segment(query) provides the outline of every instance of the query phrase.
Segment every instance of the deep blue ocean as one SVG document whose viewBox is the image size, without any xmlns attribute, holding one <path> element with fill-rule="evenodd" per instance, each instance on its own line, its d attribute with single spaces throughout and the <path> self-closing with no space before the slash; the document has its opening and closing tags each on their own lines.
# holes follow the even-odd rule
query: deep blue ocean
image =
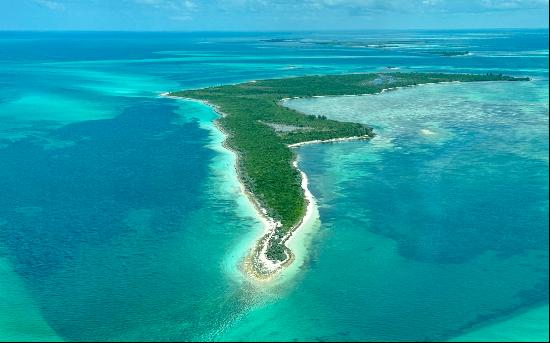
<svg viewBox="0 0 550 343">
<path fill-rule="evenodd" d="M 230 33 L 0 32 L 0 336 L 0 340 L 164 340 L 428 341 L 453 340 L 548 340 L 548 205 L 548 30 L 456 31 L 386 31 L 315 33 Z M 388 72 L 390 66 L 398 71 L 493 73 L 532 77 L 530 82 L 427 85 L 360 97 L 299 99 L 286 104 L 305 112 L 373 125 L 378 136 L 371 141 L 301 146 L 297 151 L 300 168 L 309 176 L 310 188 L 319 206 L 320 225 L 311 235 L 305 263 L 292 279 L 273 287 L 259 287 L 245 279 L 238 269 L 239 258 L 262 229 L 239 190 L 233 170 L 234 159 L 221 148 L 221 136 L 212 124 L 217 115 L 203 104 L 160 97 L 163 92 L 277 77 L 354 72 Z M 469 50 L 465 56 L 441 56 L 443 50 Z"/>
</svg>

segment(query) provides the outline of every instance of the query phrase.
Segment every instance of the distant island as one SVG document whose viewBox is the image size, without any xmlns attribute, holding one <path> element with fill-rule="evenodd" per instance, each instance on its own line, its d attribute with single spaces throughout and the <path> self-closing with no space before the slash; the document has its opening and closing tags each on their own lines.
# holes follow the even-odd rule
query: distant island
<svg viewBox="0 0 550 343">
<path fill-rule="evenodd" d="M 296 154 L 292 148 L 304 144 L 356 139 L 369 139 L 375 135 L 371 127 L 357 123 L 335 121 L 322 116 L 308 115 L 282 106 L 282 100 L 293 98 L 324 96 L 360 95 L 380 93 L 384 90 L 430 83 L 493 81 L 526 81 L 530 79 L 491 74 L 398 73 L 397 72 L 358 74 L 310 76 L 254 81 L 239 84 L 173 92 L 166 95 L 204 102 L 211 106 L 222 116 L 215 123 L 226 136 L 224 146 L 237 154 L 237 169 L 240 182 L 261 216 L 267 220 L 267 232 L 255 245 L 246 259 L 245 268 L 249 275 L 259 279 L 268 279 L 284 266 L 292 262 L 293 255 L 285 243 L 300 226 L 309 209 L 310 202 L 306 176 L 296 166 Z"/>
<path fill-rule="evenodd" d="M 468 55 L 471 53 L 469 51 L 465 50 L 428 50 L 423 53 L 447 57 L 458 56 L 463 56 Z"/>
<path fill-rule="evenodd" d="M 409 51 L 429 55 L 434 55 L 442 57 L 449 57 L 466 56 L 471 54 L 469 50 L 447 49 L 434 50 L 427 47 L 431 44 L 435 44 L 438 42 L 428 39 L 415 39 L 381 40 L 358 39 L 350 40 L 339 40 L 333 39 L 326 40 L 299 38 L 272 38 L 268 39 L 260 39 L 259 41 L 266 43 L 292 43 L 308 45 L 315 45 L 339 47 L 350 48 L 390 49 L 406 49 L 415 46 L 424 48 L 417 50 L 416 49 Z"/>
</svg>

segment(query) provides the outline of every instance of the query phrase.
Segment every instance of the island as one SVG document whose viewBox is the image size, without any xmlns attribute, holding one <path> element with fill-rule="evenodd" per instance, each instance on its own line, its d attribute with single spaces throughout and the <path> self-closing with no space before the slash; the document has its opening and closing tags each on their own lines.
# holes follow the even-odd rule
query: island
<svg viewBox="0 0 550 343">
<path fill-rule="evenodd" d="M 270 279 L 279 270 L 293 261 L 293 253 L 285 244 L 302 222 L 307 213 L 310 200 L 306 176 L 297 168 L 295 147 L 306 143 L 333 142 L 352 139 L 368 140 L 375 135 L 372 128 L 363 124 L 332 120 L 323 116 L 308 115 L 283 106 L 284 100 L 293 98 L 327 96 L 362 95 L 379 93 L 385 90 L 430 83 L 494 81 L 525 81 L 530 79 L 491 74 L 398 73 L 398 72 L 385 73 L 363 73 L 340 75 L 318 75 L 253 81 L 232 85 L 225 85 L 201 89 L 178 91 L 167 95 L 203 102 L 214 108 L 220 116 L 215 125 L 226 135 L 224 146 L 236 153 L 238 177 L 247 195 L 266 222 L 266 232 L 252 248 L 244 263 L 246 272 L 251 276 L 261 280 Z"/>
<path fill-rule="evenodd" d="M 442 56 L 445 57 L 462 56 L 469 55 L 471 51 L 463 50 L 428 50 L 423 52 L 427 54 Z"/>
</svg>

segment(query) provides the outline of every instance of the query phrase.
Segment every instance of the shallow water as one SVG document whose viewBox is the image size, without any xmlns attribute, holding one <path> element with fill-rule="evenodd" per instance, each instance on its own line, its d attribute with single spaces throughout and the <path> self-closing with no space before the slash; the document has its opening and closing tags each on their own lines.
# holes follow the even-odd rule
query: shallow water
<svg viewBox="0 0 550 343">
<path fill-rule="evenodd" d="M 479 83 L 470 84 L 430 85 L 361 97 L 301 99 L 288 101 L 287 106 L 309 113 L 326 115 L 332 118 L 374 123 L 378 136 L 370 142 L 351 142 L 302 147 L 300 151 L 303 169 L 311 178 L 312 191 L 318 199 L 324 235 L 318 241 L 310 268 L 285 301 L 263 309 L 253 316 L 253 322 L 265 312 L 270 318 L 287 313 L 283 326 L 301 320 L 300 327 L 312 327 L 294 338 L 311 341 L 321 336 L 329 340 L 361 338 L 369 340 L 441 340 L 478 326 L 486 321 L 546 302 L 548 297 L 548 197 L 548 101 L 547 84 Z M 250 330 L 245 324 L 238 338 L 264 339 L 279 327 L 265 324 L 267 331 Z M 324 314 L 314 317 L 305 317 L 290 308 L 310 306 L 307 312 Z M 278 338 L 289 339 L 281 327 Z M 516 96 L 511 102 L 508 95 L 513 92 Z M 542 320 L 538 325 L 547 326 Z"/>
<path fill-rule="evenodd" d="M 505 325 L 517 315 L 522 323 L 539 321 L 519 316 L 548 302 L 548 235 L 542 228 L 548 225 L 548 48 L 546 31 L 506 32 L 417 32 L 352 34 L 345 38 L 412 38 L 444 46 L 467 46 L 474 55 L 450 59 L 418 53 L 414 45 L 395 49 L 360 49 L 292 43 L 276 44 L 259 41 L 274 35 L 106 33 L 0 33 L 0 193 L 0 297 L 11 300 L 0 302 L 0 339 L 131 340 L 277 340 L 445 339 L 470 332 L 491 338 L 484 325 Z M 221 136 L 210 123 L 216 114 L 204 105 L 157 97 L 160 92 L 264 78 L 309 74 L 384 70 L 389 64 L 407 70 L 466 72 L 498 71 L 537 78 L 537 82 L 424 86 L 371 97 L 304 101 L 302 109 L 374 125 L 379 137 L 371 141 L 300 147 L 300 166 L 310 177 L 310 187 L 319 204 L 321 225 L 314 237 L 306 263 L 291 281 L 273 288 L 259 288 L 246 282 L 238 269 L 238 261 L 262 230 L 249 204 L 240 192 L 233 168 L 234 156 L 220 148 Z M 517 334 L 518 324 L 507 326 Z"/>
<path fill-rule="evenodd" d="M 475 330 L 464 335 L 455 338 L 451 341 L 459 341 L 488 342 L 492 341 L 511 342 L 523 342 L 527 341 L 540 342 L 544 342 L 549 340 L 548 328 L 549 314 L 549 307 L 546 305 L 531 309 L 524 313 L 515 316 L 509 319 Z"/>
</svg>

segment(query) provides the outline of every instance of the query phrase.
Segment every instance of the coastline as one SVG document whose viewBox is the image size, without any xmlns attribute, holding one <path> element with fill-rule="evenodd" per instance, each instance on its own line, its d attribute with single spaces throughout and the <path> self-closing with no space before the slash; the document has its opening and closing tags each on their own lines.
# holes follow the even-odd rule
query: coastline
<svg viewBox="0 0 550 343">
<path fill-rule="evenodd" d="M 315 227 L 315 223 L 319 221 L 319 216 L 314 197 L 308 187 L 308 179 L 306 174 L 298 168 L 297 159 L 292 162 L 293 167 L 300 172 L 302 181 L 301 185 L 307 205 L 305 213 L 298 224 L 289 231 L 282 239 L 287 257 L 286 259 L 278 263 L 268 259 L 266 254 L 269 242 L 280 223 L 269 217 L 266 210 L 259 204 L 252 193 L 248 191 L 242 181 L 242 177 L 238 167 L 240 157 L 238 152 L 232 149 L 226 144 L 229 133 L 225 131 L 218 121 L 214 119 L 213 124 L 224 137 L 221 147 L 235 156 L 235 163 L 234 167 L 239 185 L 240 191 L 247 199 L 263 228 L 261 236 L 254 238 L 254 242 L 238 268 L 251 279 L 258 282 L 272 282 L 285 269 L 291 265 L 297 260 L 301 261 L 300 266 L 305 259 L 304 253 L 299 256 L 287 245 L 300 246 L 303 250 L 307 249 L 306 235 Z M 330 139 L 326 140 L 313 140 L 286 145 L 290 148 L 298 148 L 304 145 L 326 143 L 333 143 L 357 140 L 367 140 L 372 137 L 368 136 L 356 136 Z M 164 92 L 159 96 L 172 99 L 196 102 L 209 107 L 222 118 L 228 116 L 218 106 L 205 100 L 186 97 L 171 96 L 169 92 Z M 391 87 L 382 89 L 378 94 L 411 86 Z M 282 107 L 287 100 L 302 98 L 302 97 L 282 98 L 278 103 Z M 338 96 L 351 97 L 373 95 L 368 93 L 355 95 L 340 95 Z M 330 96 L 314 96 L 311 98 L 322 98 Z M 295 273 L 287 272 L 285 278 Z M 294 269 L 300 267 L 296 265 Z"/>
<path fill-rule="evenodd" d="M 224 137 L 222 144 L 223 148 L 235 156 L 235 163 L 234 168 L 236 172 L 240 190 L 246 197 L 249 203 L 253 208 L 258 220 L 262 223 L 263 228 L 261 236 L 254 239 L 254 243 L 245 257 L 240 267 L 244 273 L 254 280 L 259 281 L 272 281 L 279 271 L 293 263 L 297 259 L 292 250 L 287 247 L 286 243 L 297 238 L 294 232 L 301 231 L 307 232 L 309 227 L 318 219 L 318 213 L 313 195 L 308 188 L 308 179 L 306 174 L 297 167 L 297 160 L 293 161 L 293 166 L 300 172 L 302 179 L 301 185 L 307 202 L 306 212 L 297 226 L 287 233 L 283 238 L 285 245 L 287 255 L 287 259 L 278 263 L 268 259 L 266 255 L 268 244 L 276 229 L 280 224 L 273 219 L 267 216 L 267 212 L 256 200 L 253 194 L 246 189 L 241 179 L 241 174 L 238 167 L 240 157 L 238 152 L 230 148 L 226 143 L 229 133 L 224 130 L 217 120 L 213 120 L 213 124 Z M 227 114 L 220 110 L 219 107 L 207 101 L 197 99 L 171 96 L 169 92 L 160 93 L 160 96 L 172 99 L 198 102 L 213 109 L 219 116 L 225 117 Z M 304 142 L 297 145 L 289 145 L 289 147 L 297 147 L 309 142 Z M 303 256 L 299 256 L 299 260 L 303 261 Z M 347 138 L 338 140 L 349 140 Z"/>
<path fill-rule="evenodd" d="M 303 231 L 308 227 L 313 227 L 313 219 L 318 212 L 312 195 L 308 188 L 308 179 L 306 174 L 298 168 L 295 154 L 292 163 L 293 168 L 301 174 L 301 183 L 304 199 L 307 203 L 305 212 L 300 219 L 298 223 L 289 228 L 283 237 L 275 237 L 282 246 L 285 259 L 278 261 L 268 258 L 268 250 L 275 234 L 283 224 L 268 216 L 266 209 L 262 207 L 253 194 L 246 189 L 239 166 L 241 158 L 239 152 L 232 149 L 228 146 L 227 141 L 231 134 L 224 130 L 217 119 L 213 121 L 214 125 L 224 136 L 222 147 L 226 150 L 232 152 L 236 157 L 234 166 L 241 192 L 245 194 L 249 203 L 253 206 L 257 217 L 264 227 L 263 233 L 253 244 L 241 265 L 242 271 L 252 279 L 259 281 L 270 281 L 285 267 L 291 265 L 296 258 L 295 254 L 287 245 L 296 232 Z M 420 85 L 468 82 L 477 82 L 473 81 L 452 80 L 452 81 L 428 82 L 382 88 L 377 93 L 354 94 L 322 95 L 308 96 L 308 98 L 341 97 L 372 95 Z M 309 144 L 339 142 L 355 140 L 366 140 L 373 137 L 372 131 L 366 135 L 306 141 L 286 145 L 290 149 Z M 218 106 L 206 100 L 185 96 L 174 96 L 167 92 L 159 96 L 197 102 L 209 107 L 222 118 L 228 116 Z M 303 98 L 301 97 L 289 97 L 277 101 L 278 105 L 284 107 L 284 103 L 288 100 Z M 254 83 L 254 80 L 247 83 Z"/>
<path fill-rule="evenodd" d="M 299 147 L 305 145 L 313 144 L 328 143 L 340 142 L 358 140 L 367 140 L 373 137 L 366 135 L 364 136 L 356 136 L 340 138 L 336 138 L 325 140 L 314 140 L 291 144 L 288 145 L 289 148 L 294 148 Z"/>
<path fill-rule="evenodd" d="M 283 106 L 286 101 L 298 99 L 308 99 L 336 97 L 356 97 L 369 96 L 381 94 L 385 92 L 422 86 L 427 85 L 451 84 L 456 83 L 463 83 L 466 81 L 442 81 L 440 82 L 430 82 L 401 86 L 396 86 L 384 88 L 378 92 L 372 93 L 352 94 L 330 95 L 317 95 L 305 97 L 299 96 L 283 98 L 277 102 L 279 105 Z M 488 82 L 486 81 L 467 81 L 469 83 L 484 82 Z M 508 82 L 506 81 L 490 81 L 493 82 Z M 168 93 L 162 93 L 165 94 L 170 94 Z"/>
</svg>

